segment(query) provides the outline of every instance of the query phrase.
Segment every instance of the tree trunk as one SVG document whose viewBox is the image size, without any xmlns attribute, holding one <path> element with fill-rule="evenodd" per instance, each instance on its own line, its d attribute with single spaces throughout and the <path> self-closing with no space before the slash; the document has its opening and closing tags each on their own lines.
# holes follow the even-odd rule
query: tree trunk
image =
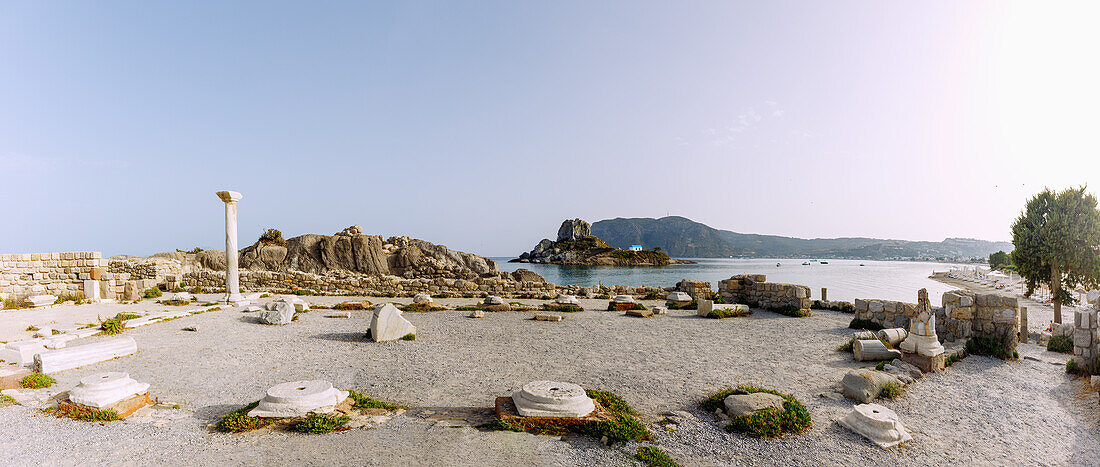
<svg viewBox="0 0 1100 467">
<path fill-rule="evenodd" d="M 1055 261 L 1051 263 L 1051 287 L 1052 299 L 1054 310 L 1054 323 L 1062 323 L 1061 316 L 1061 304 L 1058 300 L 1061 289 L 1061 273 L 1058 263 Z"/>
</svg>

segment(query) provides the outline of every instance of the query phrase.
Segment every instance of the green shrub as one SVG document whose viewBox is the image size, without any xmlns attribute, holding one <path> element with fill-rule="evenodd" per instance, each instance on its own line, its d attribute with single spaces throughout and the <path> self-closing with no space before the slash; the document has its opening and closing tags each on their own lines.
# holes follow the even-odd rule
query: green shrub
<svg viewBox="0 0 1100 467">
<path fill-rule="evenodd" d="M 639 448 L 634 457 L 648 467 L 680 467 L 680 464 L 676 463 L 670 456 L 658 447 L 650 446 L 645 446 Z"/>
<path fill-rule="evenodd" d="M 882 330 L 883 326 L 880 324 L 870 320 L 864 319 L 860 319 L 856 318 L 856 319 L 851 320 L 848 327 L 852 329 L 857 329 L 875 331 Z"/>
<path fill-rule="evenodd" d="M 958 354 L 951 354 L 945 358 L 945 367 L 949 367 L 956 363 L 956 362 L 960 360 Z"/>
<path fill-rule="evenodd" d="M 597 402 L 609 411 L 615 413 L 621 413 L 631 415 L 637 415 L 638 413 L 623 399 L 619 396 L 609 391 L 595 390 L 589 390 L 585 390 L 587 396 Z"/>
<path fill-rule="evenodd" d="M 853 340 L 849 340 L 842 344 L 836 348 L 837 351 L 846 352 L 852 352 L 853 350 Z"/>
<path fill-rule="evenodd" d="M 414 303 L 398 307 L 404 312 L 432 312 L 444 310 L 444 307 L 436 305 L 433 303 Z"/>
<path fill-rule="evenodd" d="M 103 333 L 107 335 L 115 335 L 124 332 L 125 328 L 123 320 L 116 317 L 114 318 L 110 318 L 106 320 L 100 320 L 100 328 Z"/>
<path fill-rule="evenodd" d="M 291 431 L 313 434 L 324 434 L 343 429 L 344 425 L 351 420 L 349 416 L 337 414 L 315 413 L 309 413 L 305 420 L 296 423 L 290 427 Z"/>
<path fill-rule="evenodd" d="M 888 381 L 883 387 L 879 395 L 879 398 L 894 400 L 901 396 L 904 392 L 904 388 L 898 383 L 893 381 Z"/>
<path fill-rule="evenodd" d="M 498 419 L 495 419 L 480 426 L 480 428 L 496 431 L 502 431 L 523 432 L 527 431 L 525 427 L 521 425 Z"/>
<path fill-rule="evenodd" d="M 610 299 L 610 296 L 606 294 L 598 294 L 593 298 L 602 300 L 606 299 Z"/>
<path fill-rule="evenodd" d="M 625 304 L 616 304 L 612 302 L 608 306 L 607 311 L 613 311 L 636 310 L 644 310 L 648 309 L 641 303 Z M 618 305 L 630 305 L 621 309 L 616 306 Z"/>
<path fill-rule="evenodd" d="M 630 441 L 640 441 L 648 439 L 649 435 L 648 430 L 644 424 L 636 418 L 630 415 L 621 413 L 615 413 L 612 420 L 591 422 L 583 424 L 578 427 L 578 431 L 596 439 L 601 439 L 606 436 L 609 443 L 616 443 Z"/>
<path fill-rule="evenodd" d="M 836 311 L 846 313 L 854 313 L 854 305 L 849 302 L 831 302 L 827 303 L 820 300 L 814 300 L 811 305 L 810 309 L 818 309 Z"/>
<path fill-rule="evenodd" d="M 770 438 L 779 436 L 785 433 L 800 433 L 812 426 L 812 421 L 809 413 L 805 406 L 793 396 L 747 384 L 743 384 L 735 388 L 727 388 L 704 400 L 701 404 L 702 408 L 712 412 L 720 408 L 724 408 L 724 399 L 730 395 L 737 393 L 752 393 L 763 392 L 777 395 L 784 398 L 783 410 L 767 409 L 748 415 L 732 419 L 726 430 L 732 432 L 742 432 L 752 437 L 763 438 Z"/>
<path fill-rule="evenodd" d="M 144 298 L 149 299 L 158 298 L 163 295 L 161 291 L 157 288 L 151 288 L 145 290 L 144 294 Z"/>
<path fill-rule="evenodd" d="M 349 391 L 349 397 L 353 399 L 354 403 L 353 407 L 358 409 L 367 408 L 396 409 L 401 409 L 406 407 L 385 402 L 374 399 L 353 390 Z"/>
<path fill-rule="evenodd" d="M 661 294 L 660 293 L 655 291 L 651 291 L 642 297 L 643 300 L 658 300 L 662 298 Z"/>
<path fill-rule="evenodd" d="M 21 381 L 21 385 L 23 388 L 34 389 L 49 388 L 57 381 L 50 376 L 42 373 L 35 373 L 25 376 Z"/>
<path fill-rule="evenodd" d="M 410 333 L 401 337 L 400 340 L 407 341 L 413 341 L 417 338 L 416 337 L 415 333 Z"/>
<path fill-rule="evenodd" d="M 313 291 L 309 290 L 299 289 L 293 291 L 292 294 L 298 296 L 303 296 L 314 295 Z"/>
<path fill-rule="evenodd" d="M 230 433 L 238 433 L 250 431 L 265 427 L 273 422 L 273 419 L 257 417 L 251 417 L 246 414 L 258 405 L 260 401 L 256 401 L 240 409 L 234 411 L 226 415 L 219 420 L 215 427 L 218 431 Z"/>
<path fill-rule="evenodd" d="M 4 407 L 10 405 L 15 404 L 16 402 L 14 398 L 10 396 L 6 395 L 0 395 L 0 407 Z"/>
<path fill-rule="evenodd" d="M 119 420 L 119 414 L 113 409 L 102 410 L 89 407 L 79 406 L 75 404 L 66 404 L 56 408 L 51 407 L 45 410 L 45 411 L 58 417 L 64 417 L 79 421 L 94 422 L 106 422 Z"/>
<path fill-rule="evenodd" d="M 698 302 L 694 298 L 691 302 L 683 303 L 674 302 L 670 301 L 666 303 L 668 309 L 673 310 L 698 310 Z"/>
<path fill-rule="evenodd" d="M 545 304 L 541 307 L 546 311 L 563 312 L 580 312 L 585 310 L 581 306 L 572 304 Z"/>
<path fill-rule="evenodd" d="M 886 361 L 880 361 L 877 365 L 876 363 L 875 369 L 878 371 L 883 371 L 886 364 L 890 363 Z"/>
<path fill-rule="evenodd" d="M 741 317 L 747 316 L 752 314 L 751 310 L 746 310 L 731 308 L 718 308 L 720 309 L 715 309 L 708 313 L 707 318 L 719 319 Z"/>
<path fill-rule="evenodd" d="M 796 317 L 808 317 L 813 313 L 809 310 L 803 310 L 797 306 L 791 305 L 785 305 L 787 306 L 765 308 L 769 311 L 789 316 Z"/>
<path fill-rule="evenodd" d="M 1007 347 L 1004 342 L 993 338 L 971 337 L 966 344 L 966 349 L 968 354 L 989 356 L 1005 360 L 1012 358 L 1013 353 Z"/>
<path fill-rule="evenodd" d="M 281 232 L 277 229 L 269 228 L 259 237 L 259 242 L 265 245 L 278 245 L 285 246 L 286 242 Z"/>
<path fill-rule="evenodd" d="M 1073 345 L 1072 338 L 1068 336 L 1052 336 L 1048 342 L 1046 349 L 1050 351 L 1069 354 L 1073 352 Z"/>
</svg>

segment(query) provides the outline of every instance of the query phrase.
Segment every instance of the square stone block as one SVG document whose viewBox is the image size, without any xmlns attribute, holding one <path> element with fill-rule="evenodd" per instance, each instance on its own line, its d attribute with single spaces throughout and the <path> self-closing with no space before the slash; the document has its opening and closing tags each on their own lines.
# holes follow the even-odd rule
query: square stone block
<svg viewBox="0 0 1100 467">
<path fill-rule="evenodd" d="M 148 391 L 147 393 L 132 396 L 109 407 L 99 410 L 114 410 L 118 415 L 120 419 L 124 419 L 143 407 L 153 405 L 153 401 L 150 397 Z M 88 407 L 65 400 L 59 403 L 59 406 L 63 408 L 69 407 L 82 408 L 88 408 Z"/>
<path fill-rule="evenodd" d="M 902 352 L 902 360 L 915 366 L 925 373 L 942 371 L 945 367 L 945 353 L 930 357 L 921 355 L 916 353 Z"/>
</svg>

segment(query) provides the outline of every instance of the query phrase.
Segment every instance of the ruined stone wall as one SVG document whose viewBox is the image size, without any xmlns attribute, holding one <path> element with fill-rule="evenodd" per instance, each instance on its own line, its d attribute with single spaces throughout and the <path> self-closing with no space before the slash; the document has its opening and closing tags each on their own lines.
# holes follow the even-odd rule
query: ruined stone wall
<svg viewBox="0 0 1100 467">
<path fill-rule="evenodd" d="M 279 290 L 297 288 L 322 292 L 357 295 L 402 295 L 422 292 L 432 294 L 446 293 L 459 295 L 481 293 L 506 294 L 528 293 L 555 296 L 558 288 L 553 284 L 535 281 L 518 281 L 501 277 L 480 277 L 473 280 L 441 278 L 430 279 L 426 278 L 411 279 L 393 276 L 339 275 L 319 275 L 295 271 L 280 272 L 268 271 L 251 271 L 241 270 L 239 283 L 248 290 Z M 182 274 L 182 285 L 189 287 L 223 288 L 225 284 L 224 272 L 207 270 Z"/>
<path fill-rule="evenodd" d="M 808 313 L 812 304 L 809 287 L 800 285 L 776 283 L 766 283 L 766 275 L 736 275 L 727 280 L 719 281 L 719 289 L 718 294 L 727 302 L 744 304 L 754 307 L 768 309 L 776 309 L 793 307 Z"/>
<path fill-rule="evenodd" d="M 947 342 L 974 337 L 990 338 L 1004 342 L 1009 349 L 1015 349 L 1018 343 L 1018 335 L 1020 328 L 1020 317 L 1018 300 L 1014 297 L 1005 297 L 995 294 L 978 294 L 961 290 L 945 292 L 942 298 L 943 307 L 933 308 L 936 316 L 936 330 L 938 338 Z M 897 327 L 908 328 L 909 320 L 919 313 L 917 304 L 875 299 L 857 299 L 854 304 L 855 310 L 855 318 L 869 320 L 887 327 Z"/>
<path fill-rule="evenodd" d="M 115 274 L 128 274 L 131 279 L 152 279 L 161 280 L 170 275 L 180 275 L 183 271 L 182 263 L 174 260 L 154 259 L 148 259 L 139 261 L 127 260 L 118 260 L 110 261 L 108 265 L 108 272 Z"/>
<path fill-rule="evenodd" d="M 41 295 L 48 294 L 68 296 L 83 291 L 85 280 L 104 280 L 108 279 L 101 253 L 90 251 L 82 252 L 65 252 L 18 254 L 0 254 L 0 293 L 5 298 L 13 296 L 23 297 L 31 295 Z"/>
<path fill-rule="evenodd" d="M 697 281 L 685 279 L 676 284 L 675 291 L 685 292 L 695 300 L 703 300 L 710 299 L 713 293 L 709 282 L 701 281 Z"/>
<path fill-rule="evenodd" d="M 1092 368 L 1100 358 L 1098 354 L 1098 325 L 1097 321 L 1098 317 L 1097 311 L 1095 308 L 1091 310 L 1079 310 L 1075 311 L 1073 327 L 1074 329 L 1072 337 L 1074 347 L 1073 351 L 1075 359 L 1079 359 L 1079 364 L 1086 365 L 1087 368 Z"/>
</svg>

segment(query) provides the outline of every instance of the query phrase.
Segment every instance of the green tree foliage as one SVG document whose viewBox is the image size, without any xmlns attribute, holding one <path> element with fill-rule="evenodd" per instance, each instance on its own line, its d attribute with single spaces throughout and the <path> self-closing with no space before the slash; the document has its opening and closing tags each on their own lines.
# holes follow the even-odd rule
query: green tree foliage
<svg viewBox="0 0 1100 467">
<path fill-rule="evenodd" d="M 277 229 L 269 228 L 259 237 L 259 242 L 265 245 L 281 245 L 285 246 L 286 242 L 281 232 Z"/>
<path fill-rule="evenodd" d="M 1086 193 L 1086 186 L 1056 192 L 1046 189 L 1029 200 L 1020 216 L 1012 227 L 1015 250 L 1011 256 L 1019 273 L 1027 282 L 1027 296 L 1031 295 L 1040 285 L 1047 285 L 1052 292 L 1055 311 L 1055 322 L 1061 323 L 1061 306 L 1077 301 L 1065 289 L 1072 290 L 1079 286 L 1094 287 L 1100 282 L 1100 213 L 1097 209 L 1097 200 L 1093 195 Z"/>
<path fill-rule="evenodd" d="M 1012 265 L 1012 260 L 1010 255 L 1002 250 L 989 255 L 988 263 L 992 270 L 999 270 Z"/>
</svg>

